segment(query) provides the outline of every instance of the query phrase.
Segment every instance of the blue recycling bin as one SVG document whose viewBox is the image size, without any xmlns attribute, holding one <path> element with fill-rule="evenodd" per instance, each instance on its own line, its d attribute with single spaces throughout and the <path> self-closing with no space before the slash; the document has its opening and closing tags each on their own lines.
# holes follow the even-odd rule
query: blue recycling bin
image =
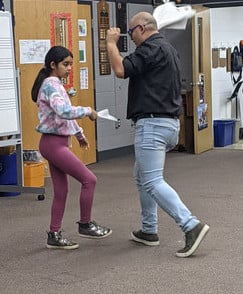
<svg viewBox="0 0 243 294">
<path fill-rule="evenodd" d="M 234 143 L 235 125 L 235 120 L 230 120 L 226 119 L 224 120 L 215 120 L 213 121 L 214 133 L 214 146 L 217 147 L 223 147 L 228 145 L 232 145 Z"/>
<path fill-rule="evenodd" d="M 16 157 L 16 153 L 11 153 L 13 154 L 5 155 L 0 155 L 0 185 L 16 185 L 17 183 L 17 170 Z M 0 197 L 5 196 L 15 196 L 21 194 L 18 192 L 3 192 L 1 191 L 0 193 Z"/>
</svg>

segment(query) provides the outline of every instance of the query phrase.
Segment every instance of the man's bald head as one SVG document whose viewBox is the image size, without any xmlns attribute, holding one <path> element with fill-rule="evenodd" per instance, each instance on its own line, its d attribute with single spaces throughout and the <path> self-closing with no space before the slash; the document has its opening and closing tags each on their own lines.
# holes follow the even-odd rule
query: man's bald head
<svg viewBox="0 0 243 294">
<path fill-rule="evenodd" d="M 146 25 L 146 29 L 149 30 L 156 30 L 157 32 L 157 23 L 155 19 L 150 13 L 146 12 L 139 12 L 139 13 L 133 16 L 131 20 L 131 24 L 133 25 L 140 24 Z"/>
</svg>

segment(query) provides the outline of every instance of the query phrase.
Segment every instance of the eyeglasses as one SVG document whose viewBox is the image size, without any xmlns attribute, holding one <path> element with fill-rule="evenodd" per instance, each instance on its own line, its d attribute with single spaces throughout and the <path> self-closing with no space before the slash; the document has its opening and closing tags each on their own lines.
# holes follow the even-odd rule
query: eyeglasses
<svg viewBox="0 0 243 294">
<path fill-rule="evenodd" d="M 135 26 L 134 27 L 129 29 L 128 32 L 127 32 L 130 37 L 132 37 L 132 35 L 134 31 L 137 27 L 141 26 L 141 24 L 139 24 Z"/>
</svg>

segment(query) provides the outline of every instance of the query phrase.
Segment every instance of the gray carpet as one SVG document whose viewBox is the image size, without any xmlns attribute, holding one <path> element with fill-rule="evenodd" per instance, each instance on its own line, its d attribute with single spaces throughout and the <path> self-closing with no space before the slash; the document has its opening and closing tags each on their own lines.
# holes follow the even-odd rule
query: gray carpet
<svg viewBox="0 0 243 294">
<path fill-rule="evenodd" d="M 93 240 L 83 239 L 78 236 L 76 222 L 79 217 L 78 205 L 79 185 L 75 180 L 70 179 L 70 191 L 63 223 L 64 234 L 79 242 L 80 248 L 71 252 L 45 249 L 46 238 L 49 222 L 52 193 L 50 179 L 46 179 L 46 192 L 44 201 L 37 201 L 37 195 L 25 194 L 16 197 L 0 197 L 0 219 L 1 225 L 0 252 L 0 294 L 53 294 L 57 293 L 90 294 L 202 294 L 243 294 L 243 244 L 242 216 L 243 204 L 243 184 L 242 175 L 243 150 L 233 150 L 217 149 L 198 155 L 174 152 L 168 154 L 166 165 L 166 179 L 180 194 L 183 200 L 194 214 L 211 226 L 210 232 L 193 257 L 185 259 L 175 258 L 175 252 L 184 245 L 183 235 L 172 219 L 163 212 L 159 212 L 159 228 L 160 246 L 150 247 L 136 244 L 130 240 L 130 231 L 140 227 L 140 210 L 136 188 L 132 177 L 134 160 L 133 155 L 107 160 L 89 166 L 98 178 L 93 211 L 93 217 L 97 222 L 112 227 L 113 233 L 109 238 L 102 240 Z"/>
</svg>

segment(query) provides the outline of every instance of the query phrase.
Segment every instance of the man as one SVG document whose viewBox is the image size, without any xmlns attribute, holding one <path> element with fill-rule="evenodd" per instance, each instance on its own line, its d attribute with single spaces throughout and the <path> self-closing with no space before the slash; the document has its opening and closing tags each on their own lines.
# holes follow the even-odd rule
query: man
<svg viewBox="0 0 243 294">
<path fill-rule="evenodd" d="M 178 141 L 179 125 L 179 116 L 181 112 L 181 84 L 180 63 L 176 51 L 158 31 L 156 21 L 150 13 L 140 12 L 131 19 L 128 33 L 136 46 L 135 52 L 123 58 L 120 54 L 117 45 L 120 35 L 120 28 L 110 28 L 107 32 L 107 50 L 111 66 L 116 76 L 124 79 L 129 77 L 127 119 L 132 119 L 135 124 L 135 178 L 139 193 L 142 212 L 142 229 L 131 233 L 132 240 L 151 246 L 159 245 L 158 230 L 157 205 L 173 218 L 185 234 L 185 247 L 176 252 L 177 257 L 187 257 L 193 254 L 209 230 L 209 226 L 200 222 L 186 207 L 175 190 L 165 182 L 163 175 L 166 152 L 175 147 Z"/>
<path fill-rule="evenodd" d="M 0 11 L 5 11 L 4 2 L 3 0 L 0 0 Z"/>
</svg>

